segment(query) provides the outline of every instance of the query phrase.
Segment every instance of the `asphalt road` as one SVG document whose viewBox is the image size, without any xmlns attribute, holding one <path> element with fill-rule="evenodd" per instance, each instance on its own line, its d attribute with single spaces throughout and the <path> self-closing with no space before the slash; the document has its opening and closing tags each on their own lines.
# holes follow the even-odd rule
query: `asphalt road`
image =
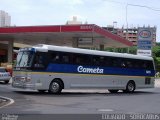
<svg viewBox="0 0 160 120">
<path fill-rule="evenodd" d="M 15 103 L 6 107 L 0 109 L 0 113 L 3 114 L 7 114 L 5 113 L 12 114 L 55 114 L 59 113 L 70 114 L 81 114 L 86 113 L 84 114 L 115 113 L 160 113 L 160 88 L 158 85 L 156 88 L 150 89 L 144 89 L 135 91 L 135 93 L 131 94 L 119 92 L 120 93 L 112 94 L 110 93 L 106 90 L 68 90 L 63 91 L 61 95 L 53 95 L 46 92 L 47 93 L 40 93 L 36 91 L 18 91 L 12 88 L 10 84 L 7 85 L 5 84 L 0 83 L 0 96 L 3 96 L 8 97 L 14 99 Z"/>
</svg>

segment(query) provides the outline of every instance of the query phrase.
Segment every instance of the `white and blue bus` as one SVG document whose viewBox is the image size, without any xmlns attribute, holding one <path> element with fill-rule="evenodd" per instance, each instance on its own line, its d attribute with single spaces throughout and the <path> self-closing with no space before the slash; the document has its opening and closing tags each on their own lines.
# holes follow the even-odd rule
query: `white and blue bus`
<svg viewBox="0 0 160 120">
<path fill-rule="evenodd" d="M 61 93 L 62 89 L 93 89 L 97 88 L 108 89 L 111 93 L 115 93 L 122 89 L 125 92 L 134 92 L 135 89 L 148 88 L 154 88 L 154 82 L 155 70 L 153 58 L 145 56 L 134 55 L 123 53 L 117 53 L 101 51 L 81 49 L 68 47 L 56 46 L 40 44 L 41 45 L 34 46 L 30 48 L 24 48 L 19 50 L 17 58 L 17 62 L 13 74 L 13 81 L 12 86 L 16 88 L 29 89 L 33 90 L 37 90 L 41 92 L 46 91 L 56 94 Z"/>
</svg>

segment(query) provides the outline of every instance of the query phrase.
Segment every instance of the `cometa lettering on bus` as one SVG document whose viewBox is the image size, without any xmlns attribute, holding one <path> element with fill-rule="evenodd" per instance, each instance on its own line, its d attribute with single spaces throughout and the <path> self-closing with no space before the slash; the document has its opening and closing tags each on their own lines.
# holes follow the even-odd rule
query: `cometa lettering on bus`
<svg viewBox="0 0 160 120">
<path fill-rule="evenodd" d="M 105 69 L 100 69 L 99 67 L 97 68 L 84 68 L 83 66 L 79 66 L 77 69 L 78 72 L 83 73 L 98 73 L 103 74 L 104 70 Z"/>
</svg>

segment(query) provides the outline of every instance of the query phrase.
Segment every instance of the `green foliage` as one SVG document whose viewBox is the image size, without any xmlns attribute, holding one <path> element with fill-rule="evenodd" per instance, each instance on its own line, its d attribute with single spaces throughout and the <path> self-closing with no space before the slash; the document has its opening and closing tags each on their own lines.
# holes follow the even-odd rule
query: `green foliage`
<svg viewBox="0 0 160 120">
<path fill-rule="evenodd" d="M 156 69 L 157 73 L 159 71 L 160 73 L 160 57 L 153 57 L 154 59 Z"/>
<path fill-rule="evenodd" d="M 160 42 L 155 44 L 157 45 L 155 46 L 160 46 Z"/>
<path fill-rule="evenodd" d="M 152 50 L 153 54 L 153 56 L 158 57 L 160 57 L 160 46 L 154 46 Z"/>
<path fill-rule="evenodd" d="M 134 46 L 129 48 L 129 53 L 132 54 L 137 54 L 137 46 Z"/>
<path fill-rule="evenodd" d="M 137 52 L 137 47 L 135 46 L 128 48 L 106 48 L 105 51 L 114 52 L 121 53 L 125 53 L 136 54 Z"/>
<path fill-rule="evenodd" d="M 159 71 L 160 73 L 160 43 L 156 43 L 156 47 L 155 45 L 152 50 L 153 56 L 155 63 L 156 71 Z"/>
</svg>

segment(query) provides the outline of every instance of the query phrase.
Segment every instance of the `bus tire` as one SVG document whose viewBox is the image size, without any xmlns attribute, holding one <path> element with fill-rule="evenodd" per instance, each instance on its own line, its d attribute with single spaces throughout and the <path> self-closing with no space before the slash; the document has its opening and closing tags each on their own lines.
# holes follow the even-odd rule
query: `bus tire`
<svg viewBox="0 0 160 120">
<path fill-rule="evenodd" d="M 6 84 L 10 83 L 9 82 L 9 80 L 3 82 Z"/>
<path fill-rule="evenodd" d="M 49 89 L 49 93 L 56 94 L 60 94 L 63 88 L 63 83 L 58 79 L 53 80 L 50 84 Z"/>
<path fill-rule="evenodd" d="M 111 93 L 116 93 L 120 90 L 107 90 Z"/>
<path fill-rule="evenodd" d="M 126 86 L 126 89 L 122 91 L 124 92 L 127 93 L 133 93 L 136 87 L 135 82 L 133 81 L 129 81 Z"/>
</svg>

